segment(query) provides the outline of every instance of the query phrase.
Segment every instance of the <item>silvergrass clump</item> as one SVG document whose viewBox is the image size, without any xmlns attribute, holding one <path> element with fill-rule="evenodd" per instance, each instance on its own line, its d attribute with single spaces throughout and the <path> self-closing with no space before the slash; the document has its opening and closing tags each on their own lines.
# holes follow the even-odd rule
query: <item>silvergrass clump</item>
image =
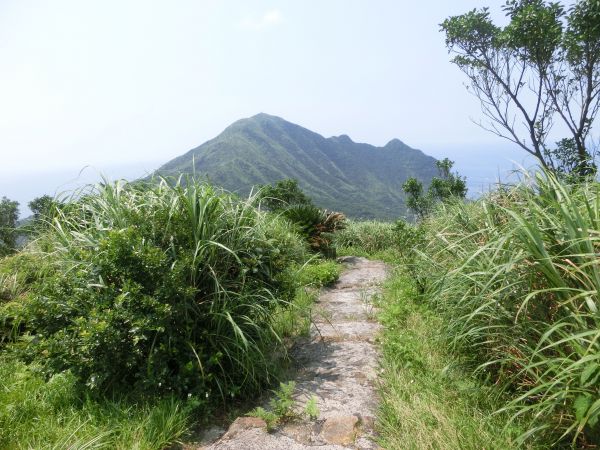
<svg viewBox="0 0 600 450">
<path fill-rule="evenodd" d="M 396 247 L 398 243 L 397 234 L 394 229 L 394 224 L 389 222 L 383 222 L 374 220 L 362 221 L 353 221 L 348 221 L 345 228 L 336 232 L 334 236 L 334 244 L 338 247 L 360 250 L 369 254 L 385 250 Z"/>
<path fill-rule="evenodd" d="M 428 297 L 448 318 L 446 331 L 457 348 L 470 355 L 478 373 L 509 393 L 511 400 L 501 409 L 511 414 L 512 420 L 529 421 L 528 430 L 519 437 L 522 443 L 542 438 L 554 443 L 568 442 L 577 447 L 600 442 L 600 321 L 598 292 L 600 288 L 600 184 L 593 182 L 569 185 L 548 173 L 539 173 L 526 185 L 500 190 L 476 202 L 446 206 L 424 224 L 428 244 L 422 246 L 421 271 L 428 279 Z"/>
<path fill-rule="evenodd" d="M 33 243 L 41 260 L 49 261 L 56 270 L 34 283 L 27 296 L 7 320 L 20 324 L 19 333 L 10 345 L 25 361 L 38 361 L 48 377 L 68 370 L 91 392 L 130 391 L 186 395 L 193 392 L 210 403 L 217 399 L 249 394 L 270 381 L 276 366 L 270 358 L 271 352 L 280 346 L 280 339 L 272 325 L 274 311 L 288 303 L 295 293 L 296 285 L 290 278 L 290 268 L 304 261 L 305 247 L 300 238 L 283 220 L 257 210 L 254 198 L 240 200 L 191 179 L 168 180 L 162 179 L 147 183 L 107 182 L 81 192 L 55 212 L 54 218 Z"/>
</svg>

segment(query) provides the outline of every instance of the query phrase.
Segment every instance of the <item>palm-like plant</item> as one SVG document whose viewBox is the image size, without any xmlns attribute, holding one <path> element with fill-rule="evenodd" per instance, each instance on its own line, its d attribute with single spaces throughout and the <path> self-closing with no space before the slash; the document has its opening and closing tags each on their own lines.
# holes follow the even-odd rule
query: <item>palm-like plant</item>
<svg viewBox="0 0 600 450">
<path fill-rule="evenodd" d="M 335 250 L 332 244 L 333 241 L 332 236 L 333 233 L 344 228 L 346 219 L 344 214 L 337 212 L 330 212 L 318 208 L 312 205 L 300 204 L 290 206 L 283 211 L 282 215 L 296 225 L 306 239 L 313 251 L 321 253 L 328 257 L 335 257 Z"/>
</svg>

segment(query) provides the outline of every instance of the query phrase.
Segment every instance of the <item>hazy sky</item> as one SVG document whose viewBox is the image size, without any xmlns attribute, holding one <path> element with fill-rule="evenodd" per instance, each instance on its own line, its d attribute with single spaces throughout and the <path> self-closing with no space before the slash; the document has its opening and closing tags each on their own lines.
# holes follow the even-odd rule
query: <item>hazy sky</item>
<svg viewBox="0 0 600 450">
<path fill-rule="evenodd" d="M 357 141 L 381 145 L 395 137 L 434 156 L 448 155 L 462 166 L 464 161 L 481 161 L 507 144 L 475 126 L 469 118 L 480 118 L 479 102 L 465 91 L 463 74 L 450 63 L 439 24 L 445 17 L 489 4 L 499 15 L 502 1 L 442 0 L 403 1 L 393 0 L 200 1 L 66 0 L 0 0 L 0 194 L 25 198 L 24 189 L 29 184 L 28 195 L 57 187 L 50 173 L 76 173 L 87 164 L 104 171 L 123 166 L 123 176 L 147 171 L 219 134 L 230 122 L 262 112 L 277 115 L 327 136 L 347 134 Z M 490 158 L 493 173 L 498 158 Z"/>
</svg>

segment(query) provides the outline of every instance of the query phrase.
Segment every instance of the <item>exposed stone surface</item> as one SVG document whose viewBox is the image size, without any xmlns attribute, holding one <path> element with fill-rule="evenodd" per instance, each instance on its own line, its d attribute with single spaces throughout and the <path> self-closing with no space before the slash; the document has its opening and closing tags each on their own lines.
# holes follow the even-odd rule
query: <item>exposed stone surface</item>
<svg viewBox="0 0 600 450">
<path fill-rule="evenodd" d="M 266 423 L 263 419 L 255 417 L 238 417 L 230 426 L 225 435 L 221 438 L 227 440 L 233 439 L 241 432 L 251 429 L 257 428 L 262 429 L 266 429 Z"/>
<path fill-rule="evenodd" d="M 377 378 L 377 350 L 373 342 L 380 327 L 374 319 L 373 297 L 378 291 L 378 285 L 386 278 L 386 267 L 383 263 L 355 257 L 340 258 L 347 267 L 335 285 L 322 292 L 317 303 L 314 321 L 309 338 L 297 343 L 291 351 L 298 369 L 294 379 L 296 383 L 296 413 L 301 416 L 307 401 L 312 397 L 316 397 L 320 415 L 317 421 L 312 421 L 307 418 L 283 425 L 276 432 L 268 433 L 262 419 L 243 417 L 237 419 L 220 439 L 204 448 L 212 450 L 303 450 L 308 449 L 331 450 L 354 449 L 377 449 L 374 439 L 373 417 L 377 406 L 377 398 L 374 383 Z"/>
<path fill-rule="evenodd" d="M 348 445 L 354 443 L 357 431 L 358 418 L 355 416 L 335 416 L 327 419 L 323 425 L 321 435 L 325 441 L 331 444 Z"/>
</svg>

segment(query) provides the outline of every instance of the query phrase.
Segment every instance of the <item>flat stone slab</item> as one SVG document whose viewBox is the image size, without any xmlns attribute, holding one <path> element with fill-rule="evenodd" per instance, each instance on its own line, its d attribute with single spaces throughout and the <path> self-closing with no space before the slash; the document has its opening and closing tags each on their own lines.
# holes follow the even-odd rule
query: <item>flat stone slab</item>
<svg viewBox="0 0 600 450">
<path fill-rule="evenodd" d="M 357 427 L 359 420 L 356 416 L 333 416 L 325 421 L 321 434 L 325 441 L 331 444 L 343 445 L 346 446 L 354 443 L 357 432 Z"/>
<path fill-rule="evenodd" d="M 381 327 L 376 321 L 359 321 L 337 322 L 332 325 L 327 322 L 317 321 L 313 327 L 311 337 L 313 340 L 322 339 L 328 342 L 353 341 L 365 341 L 370 343 L 374 342 L 376 336 Z"/>
<path fill-rule="evenodd" d="M 344 257 L 339 260 L 347 266 L 334 287 L 322 290 L 316 305 L 313 323 L 309 337 L 296 343 L 291 353 L 298 369 L 293 379 L 296 383 L 295 408 L 299 420 L 281 425 L 273 434 L 266 431 L 266 424 L 260 419 L 244 417 L 236 419 L 225 434 L 215 442 L 202 448 L 213 450 L 297 450 L 310 449 L 331 450 L 354 449 L 379 449 L 374 440 L 374 418 L 378 401 L 375 386 L 378 374 L 378 352 L 374 342 L 380 327 L 375 320 L 375 307 L 372 297 L 379 292 L 379 284 L 386 278 L 387 268 L 384 263 L 357 257 Z M 307 400 L 316 398 L 319 416 L 315 421 L 302 416 Z"/>
</svg>

